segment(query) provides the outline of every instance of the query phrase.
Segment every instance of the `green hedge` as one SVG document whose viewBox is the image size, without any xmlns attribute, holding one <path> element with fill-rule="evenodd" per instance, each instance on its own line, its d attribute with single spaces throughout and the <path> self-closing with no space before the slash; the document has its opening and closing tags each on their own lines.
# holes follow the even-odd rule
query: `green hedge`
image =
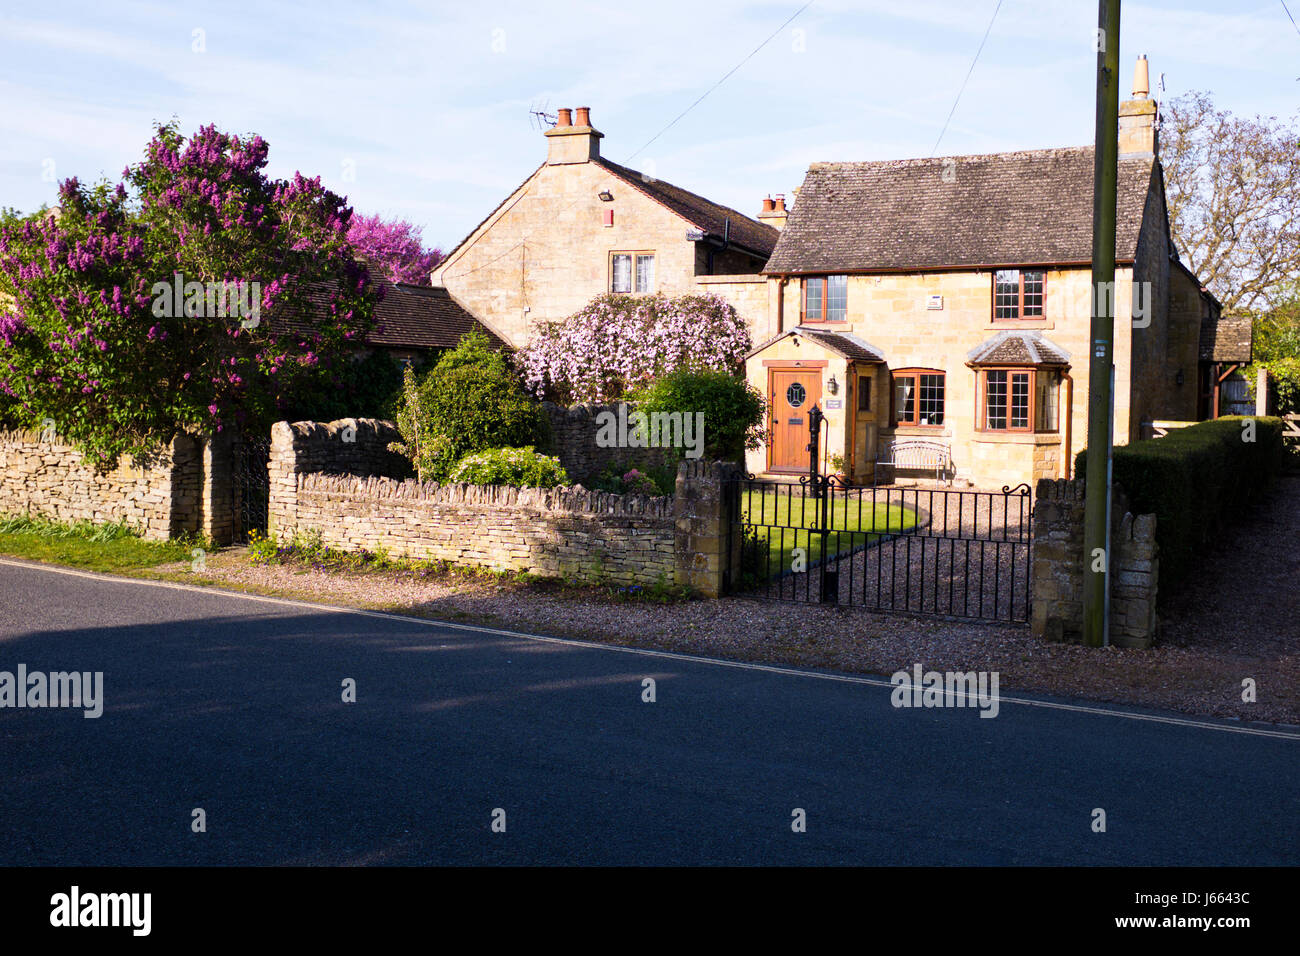
<svg viewBox="0 0 1300 956">
<path fill-rule="evenodd" d="M 1234 416 L 1208 421 L 1170 431 L 1166 436 L 1113 448 L 1113 480 L 1127 496 L 1132 513 L 1157 515 L 1156 535 L 1160 550 L 1160 596 L 1169 595 L 1216 535 L 1241 516 L 1248 503 L 1271 481 L 1281 468 L 1285 456 L 1282 421 L 1274 417 L 1243 418 Z M 1077 455 L 1075 475 L 1085 476 L 1087 449 Z M 1255 441 L 1246 441 L 1247 421 L 1254 421 Z"/>
<path fill-rule="evenodd" d="M 461 482 L 479 485 L 507 485 L 519 487 L 551 488 L 570 484 L 569 477 L 557 458 L 539 454 L 531 445 L 521 448 L 503 447 L 476 452 L 463 457 L 452 470 L 448 478 L 448 482 Z"/>
</svg>

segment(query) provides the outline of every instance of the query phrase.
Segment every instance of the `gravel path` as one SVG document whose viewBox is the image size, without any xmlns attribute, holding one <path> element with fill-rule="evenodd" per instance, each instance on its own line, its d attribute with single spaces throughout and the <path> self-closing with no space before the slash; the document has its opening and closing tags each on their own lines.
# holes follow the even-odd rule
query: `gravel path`
<svg viewBox="0 0 1300 956">
<path fill-rule="evenodd" d="M 1250 720 L 1300 724 L 1300 479 L 1290 477 L 1202 562 L 1198 577 L 1170 602 L 1163 629 L 1163 642 L 1152 650 L 1094 649 L 1036 641 L 1026 627 L 880 613 L 864 609 L 770 602 L 738 597 L 667 604 L 614 600 L 597 589 L 566 588 L 557 584 L 503 584 L 488 580 L 422 579 L 406 574 L 324 572 L 293 566 L 252 567 L 239 549 L 209 557 L 205 579 L 216 585 L 527 631 L 728 658 L 881 674 L 922 664 L 926 669 L 999 671 L 1002 689 L 1031 691 Z M 1240 699 L 1244 678 L 1256 680 L 1259 701 L 1247 704 Z M 174 577 L 186 579 L 181 565 Z"/>
</svg>

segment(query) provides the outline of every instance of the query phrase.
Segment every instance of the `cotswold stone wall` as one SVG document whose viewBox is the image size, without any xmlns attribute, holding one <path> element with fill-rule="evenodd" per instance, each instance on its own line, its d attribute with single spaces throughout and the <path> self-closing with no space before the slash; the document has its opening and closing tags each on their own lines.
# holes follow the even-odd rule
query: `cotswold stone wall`
<svg viewBox="0 0 1300 956">
<path fill-rule="evenodd" d="M 543 402 L 542 407 L 550 422 L 553 444 L 552 454 L 556 455 L 572 480 L 579 483 L 592 483 L 609 465 L 660 468 L 666 464 L 665 448 L 600 447 L 597 443 L 598 417 L 604 411 L 618 416 L 619 405 L 580 405 L 566 408 L 550 402 Z M 628 405 L 629 414 L 635 406 Z"/>
<path fill-rule="evenodd" d="M 1084 483 L 1079 480 L 1039 480 L 1034 509 L 1032 576 L 1033 600 L 1032 624 L 1034 635 L 1053 641 L 1079 642 L 1082 638 L 1084 553 Z M 1123 647 L 1149 647 L 1156 639 L 1158 627 L 1156 608 L 1158 572 L 1158 547 L 1155 540 L 1155 515 L 1134 516 L 1125 509 L 1122 494 L 1117 490 L 1112 501 L 1110 643 Z"/>
<path fill-rule="evenodd" d="M 661 580 L 691 587 L 710 597 L 721 593 L 725 571 L 724 553 L 732 534 L 723 509 L 723 483 L 735 467 L 724 463 L 685 462 L 679 467 L 676 496 L 653 498 L 636 495 L 616 495 L 579 488 L 540 489 L 425 483 L 378 474 L 388 464 L 379 450 L 393 435 L 387 423 L 356 420 L 354 442 L 340 440 L 346 422 L 278 424 L 272 429 L 270 516 L 271 535 L 283 543 L 297 532 L 319 531 L 325 544 L 342 549 L 385 549 L 394 556 L 447 561 L 462 565 L 610 583 L 652 585 Z M 345 465 L 361 467 L 362 473 L 346 473 Z"/>
<path fill-rule="evenodd" d="M 0 431 L 0 513 L 37 515 L 60 521 L 126 522 L 140 530 L 147 539 L 164 539 L 183 532 L 205 531 L 204 498 L 204 464 L 206 443 L 180 435 L 155 460 L 141 465 L 126 459 L 109 474 L 98 475 L 77 450 L 59 441 L 57 435 L 26 431 Z"/>
</svg>

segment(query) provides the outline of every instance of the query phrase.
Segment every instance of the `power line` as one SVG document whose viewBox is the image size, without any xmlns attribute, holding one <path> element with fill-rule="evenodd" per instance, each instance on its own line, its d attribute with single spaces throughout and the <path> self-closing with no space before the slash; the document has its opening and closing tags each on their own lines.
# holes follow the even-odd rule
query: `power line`
<svg viewBox="0 0 1300 956">
<path fill-rule="evenodd" d="M 997 4 L 966 76 L 958 92 L 954 103 L 932 150 L 930 155 L 934 156 L 959 103 L 962 95 L 977 63 L 990 33 L 995 20 L 1002 4 L 1002 0 L 998 0 Z"/>
<path fill-rule="evenodd" d="M 1279 0 L 1284 10 L 1296 29 L 1297 33 L 1300 34 L 1300 25 L 1298 25 L 1295 19 L 1291 14 L 1284 0 Z"/>
<path fill-rule="evenodd" d="M 751 59 L 790 23 L 815 2 L 815 0 L 808 0 L 808 2 L 791 16 L 746 57 L 699 97 L 682 112 L 628 158 L 629 162 L 651 145 L 655 141 L 672 127 Z"/>
</svg>

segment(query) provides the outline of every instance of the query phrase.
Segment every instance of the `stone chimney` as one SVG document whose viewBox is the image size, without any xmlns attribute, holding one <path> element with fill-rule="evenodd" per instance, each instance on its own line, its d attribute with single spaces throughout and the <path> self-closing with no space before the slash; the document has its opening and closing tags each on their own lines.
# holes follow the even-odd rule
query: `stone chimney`
<svg viewBox="0 0 1300 956">
<path fill-rule="evenodd" d="M 557 111 L 557 124 L 543 133 L 548 139 L 548 165 L 585 163 L 600 158 L 599 141 L 604 136 L 590 125 L 590 107 L 579 107 L 574 111 L 564 107 Z M 571 119 L 571 113 L 576 111 L 576 117 Z"/>
<path fill-rule="evenodd" d="M 1136 61 L 1132 98 L 1121 103 L 1119 110 L 1118 153 L 1120 159 L 1154 158 L 1157 150 L 1157 102 L 1150 98 L 1149 71 L 1147 57 L 1143 55 Z"/>
<path fill-rule="evenodd" d="M 757 216 L 758 220 L 779 229 L 783 228 L 788 216 L 784 194 L 778 194 L 774 200 L 770 196 L 764 199 L 761 211 Z"/>
</svg>

